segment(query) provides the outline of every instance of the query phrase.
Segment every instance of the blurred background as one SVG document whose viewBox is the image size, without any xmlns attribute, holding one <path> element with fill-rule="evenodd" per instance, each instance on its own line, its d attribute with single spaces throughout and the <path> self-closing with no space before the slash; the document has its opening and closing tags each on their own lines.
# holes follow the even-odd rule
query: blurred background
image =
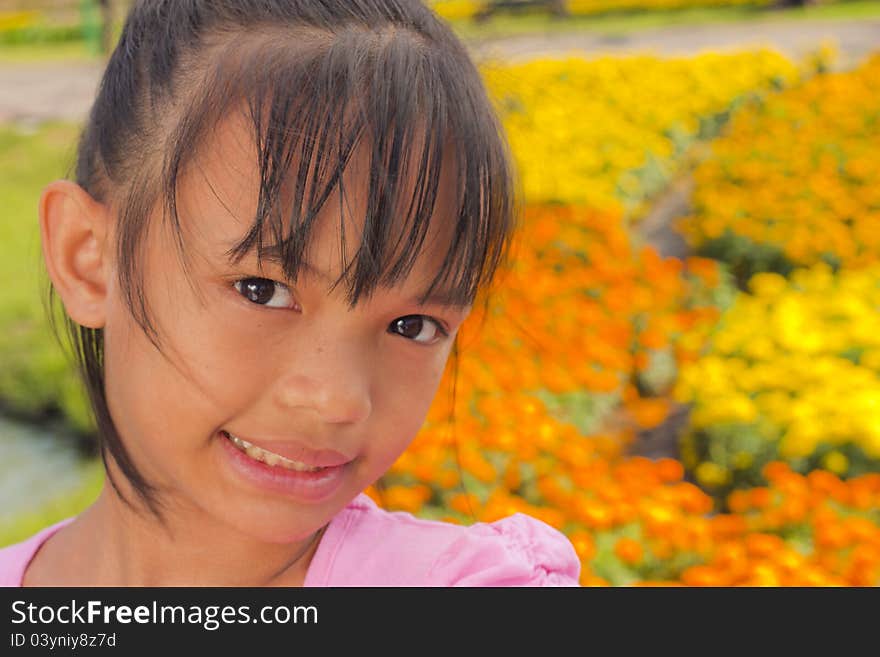
<svg viewBox="0 0 880 657">
<path fill-rule="evenodd" d="M 566 532 L 583 562 L 583 585 L 877 585 L 880 581 L 880 39 L 880 1 L 655 0 L 439 1 L 428 3 L 456 29 L 479 65 L 510 139 L 524 203 L 523 227 L 512 266 L 500 282 L 488 311 L 463 327 L 456 402 L 449 396 L 451 370 L 424 427 L 411 448 L 369 493 L 385 507 L 455 522 L 490 521 L 522 510 Z M 35 210 L 42 185 L 70 172 L 78 132 L 127 9 L 122 0 L 0 0 L 0 270 L 6 283 L 0 290 L 0 545 L 10 544 L 84 508 L 97 494 L 104 475 L 95 454 L 95 428 L 69 360 L 52 335 L 42 302 L 46 283 Z"/>
</svg>

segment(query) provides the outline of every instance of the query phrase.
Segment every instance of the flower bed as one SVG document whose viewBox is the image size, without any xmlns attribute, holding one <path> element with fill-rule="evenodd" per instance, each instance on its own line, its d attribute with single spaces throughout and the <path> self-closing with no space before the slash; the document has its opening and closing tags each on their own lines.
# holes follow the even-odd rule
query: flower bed
<svg viewBox="0 0 880 657">
<path fill-rule="evenodd" d="M 665 393 L 674 379 L 677 363 L 697 356 L 701 332 L 706 335 L 719 316 L 712 296 L 720 289 L 720 279 L 709 261 L 693 260 L 687 273 L 676 259 L 661 260 L 651 248 L 635 249 L 619 221 L 611 221 L 607 215 L 563 206 L 529 207 L 511 269 L 493 295 L 487 312 L 474 314 L 460 330 L 461 350 L 457 360 L 451 362 L 423 433 L 386 479 L 387 486 L 410 483 L 428 487 L 437 513 L 452 507 L 450 487 L 459 483 L 462 474 L 472 482 L 497 483 L 500 473 L 529 467 L 528 460 L 503 447 L 512 427 L 527 427 L 526 418 L 511 420 L 522 409 L 552 444 L 591 443 L 582 437 L 598 431 L 615 445 L 617 455 L 638 429 L 656 426 L 666 418 L 670 403 L 665 396 L 640 396 L 639 389 Z M 446 434 L 453 430 L 466 438 L 458 455 L 450 449 Z M 506 480 L 508 493 L 518 494 L 521 479 Z M 455 384 L 456 407 L 452 407 L 448 393 Z M 493 491 L 485 489 L 478 502 L 485 503 Z M 455 410 L 455 426 L 449 425 L 446 418 Z"/>
<path fill-rule="evenodd" d="M 795 267 L 822 262 L 849 269 L 871 265 L 880 257 L 880 188 L 875 179 L 880 164 L 880 99 L 875 88 L 880 75 L 880 53 L 852 72 L 821 75 L 741 112 L 731 123 L 726 135 L 712 144 L 712 155 L 695 170 L 694 212 L 678 221 L 677 227 L 694 249 L 732 264 L 742 285 L 755 272 L 772 271 L 787 274 Z"/>
<path fill-rule="evenodd" d="M 715 261 L 695 257 L 682 266 L 630 241 L 620 205 L 608 193 L 605 209 L 553 204 L 528 207 L 514 268 L 498 288 L 489 311 L 464 326 L 462 356 L 455 422 L 448 421 L 449 408 L 438 403 L 414 445 L 371 493 L 385 506 L 458 522 L 489 521 L 523 510 L 566 532 L 584 563 L 582 584 L 807 585 L 878 583 L 878 520 L 869 507 L 876 501 L 878 476 L 864 472 L 878 469 L 870 454 L 854 459 L 843 432 L 826 434 L 837 448 L 817 449 L 801 462 L 791 456 L 800 439 L 777 441 L 775 449 L 744 457 L 739 447 L 731 456 L 751 477 L 740 491 L 717 474 L 734 470 L 709 458 L 689 462 L 696 481 L 684 481 L 685 469 L 678 461 L 626 457 L 625 448 L 636 430 L 660 423 L 669 409 L 664 394 L 683 368 L 685 373 L 675 390 L 679 401 L 693 404 L 697 422 L 712 413 L 746 413 L 748 395 L 730 388 L 738 381 L 727 372 L 707 374 L 704 368 L 729 318 L 735 318 L 745 300 L 741 298 L 723 316 L 720 329 L 710 330 L 722 311 L 733 302 L 732 279 Z M 817 285 L 814 296 L 838 301 L 826 313 L 840 331 L 855 330 L 856 292 L 866 281 L 847 283 L 852 292 L 832 295 L 817 282 L 823 273 L 801 274 L 804 286 Z M 743 349 L 760 351 L 761 342 L 745 332 L 746 325 L 766 331 L 776 320 L 746 312 L 740 325 Z M 768 311 L 789 308 L 789 339 L 812 337 L 804 322 L 792 324 L 791 307 L 777 298 L 763 299 Z M 806 409 L 816 402 L 808 378 L 789 383 L 804 392 Z M 767 295 L 782 279 L 764 278 L 754 281 Z M 712 454 L 727 443 L 721 434 L 706 438 Z M 537 170 L 536 162 L 525 157 L 514 138 L 514 151 Z M 657 367 L 656 354 L 666 354 L 665 367 Z M 700 453 L 692 437 L 688 454 Z M 817 469 L 834 469 L 847 480 Z M 842 343 L 826 330 L 828 341 Z M 858 398 L 867 403 L 873 392 Z"/>
<path fill-rule="evenodd" d="M 749 6 L 759 7 L 771 5 L 771 0 L 565 0 L 564 7 L 572 16 L 591 15 L 617 11 L 658 11 L 696 7 Z M 462 20 L 472 18 L 492 4 L 489 0 L 429 0 L 428 4 L 442 17 L 448 20 Z"/>
<path fill-rule="evenodd" d="M 484 77 L 502 115 L 522 183 L 525 199 L 533 204 L 546 201 L 584 205 L 597 210 L 620 210 L 636 215 L 645 209 L 645 202 L 664 188 L 685 163 L 686 154 L 694 143 L 714 136 L 739 104 L 795 82 L 806 72 L 776 52 L 766 50 L 729 54 L 707 53 L 688 58 L 662 58 L 650 55 L 620 57 L 540 59 L 518 64 L 497 64 L 484 66 Z"/>
<path fill-rule="evenodd" d="M 707 355 L 684 366 L 676 387 L 676 399 L 694 406 L 682 451 L 685 465 L 694 472 L 700 484 L 722 496 L 732 489 L 763 484 L 761 472 L 768 461 L 783 460 L 801 474 L 821 467 L 844 477 L 880 470 L 880 320 L 875 309 L 880 302 L 880 269 L 876 266 L 859 271 L 842 271 L 836 275 L 823 262 L 810 269 L 796 269 L 790 282 L 775 273 L 756 274 L 749 283 L 751 294 L 740 294 L 712 334 Z"/>
</svg>

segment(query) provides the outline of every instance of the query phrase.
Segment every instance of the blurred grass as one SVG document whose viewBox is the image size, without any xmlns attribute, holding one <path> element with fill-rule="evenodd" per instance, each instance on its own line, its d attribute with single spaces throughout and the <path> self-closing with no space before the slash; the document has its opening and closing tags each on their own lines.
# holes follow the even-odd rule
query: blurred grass
<svg viewBox="0 0 880 657">
<path fill-rule="evenodd" d="M 6 284 L 0 298 L 0 394 L 5 413 L 38 420 L 59 410 L 71 420 L 74 430 L 85 432 L 90 427 L 83 391 L 62 350 L 53 337 L 42 304 L 42 293 L 47 279 L 40 246 L 38 216 L 38 203 L 42 188 L 52 180 L 64 176 L 72 163 L 79 128 L 71 124 L 51 123 L 34 132 L 0 125 L 0 198 L 3 202 L 4 212 L 0 225 L 0 275 Z"/>
<path fill-rule="evenodd" d="M 84 432 L 90 428 L 84 396 L 77 378 L 51 333 L 41 302 L 42 289 L 47 279 L 40 246 L 38 215 L 38 203 L 42 188 L 52 180 L 66 175 L 73 161 L 78 125 L 53 123 L 32 130 L 0 125 L 0 196 L 4 209 L 0 225 L 0 274 L 6 282 L 0 301 L 0 396 L 4 415 L 41 421 L 61 411 L 73 429 Z M 35 510 L 18 513 L 8 507 L 0 524 L 0 546 L 15 543 L 62 519 L 80 512 L 96 497 L 103 481 L 103 464 L 94 460 L 85 463 L 77 477 L 82 479 L 82 486 L 62 486 Z"/>
<path fill-rule="evenodd" d="M 24 64 L 100 62 L 102 58 L 92 54 L 85 41 L 70 41 L 72 42 L 49 43 L 0 44 L 0 65 L 20 65 Z"/>
</svg>

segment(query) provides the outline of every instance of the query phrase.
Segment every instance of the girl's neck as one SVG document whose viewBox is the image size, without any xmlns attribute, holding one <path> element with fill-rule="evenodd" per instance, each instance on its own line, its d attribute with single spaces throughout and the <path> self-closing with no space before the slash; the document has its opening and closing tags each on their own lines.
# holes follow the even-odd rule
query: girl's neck
<svg viewBox="0 0 880 657">
<path fill-rule="evenodd" d="M 71 523 L 50 537 L 34 558 L 24 577 L 24 586 L 302 586 L 321 537 L 320 533 L 292 543 L 278 544 L 256 541 L 194 510 L 175 513 L 169 520 L 170 527 L 166 528 L 148 514 L 137 514 L 124 504 L 110 485 L 106 483 L 99 498 Z"/>
</svg>

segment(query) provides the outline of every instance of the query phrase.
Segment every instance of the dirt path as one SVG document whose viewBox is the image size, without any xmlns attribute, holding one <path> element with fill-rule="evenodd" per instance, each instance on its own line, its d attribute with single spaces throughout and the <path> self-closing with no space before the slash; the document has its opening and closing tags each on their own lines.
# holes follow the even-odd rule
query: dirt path
<svg viewBox="0 0 880 657">
<path fill-rule="evenodd" d="M 55 64 L 0 65 L 0 122 L 37 123 L 50 119 L 81 120 L 87 115 L 99 84 L 104 66 L 99 63 Z"/>
<path fill-rule="evenodd" d="M 477 58 L 498 56 L 510 60 L 526 59 L 546 55 L 555 55 L 573 50 L 595 54 L 621 54 L 639 51 L 650 51 L 665 55 L 689 55 L 706 50 L 725 51 L 745 48 L 768 47 L 778 50 L 791 57 L 801 57 L 813 50 L 824 40 L 835 41 L 840 49 L 840 68 L 846 68 L 855 65 L 871 52 L 880 50 L 880 19 L 833 21 L 780 20 L 779 19 L 717 25 L 690 25 L 640 31 L 624 35 L 601 35 L 585 33 L 559 34 L 551 37 L 532 35 L 485 42 L 471 48 Z"/>
<path fill-rule="evenodd" d="M 641 31 L 615 37 L 586 33 L 524 36 L 470 44 L 471 51 L 477 60 L 498 56 L 513 60 L 577 51 L 589 54 L 622 54 L 645 51 L 668 55 L 686 55 L 709 49 L 720 50 L 768 46 L 797 58 L 814 49 L 824 40 L 833 40 L 840 46 L 842 67 L 854 65 L 872 51 L 880 50 L 880 18 L 855 21 L 765 21 L 722 25 L 686 26 Z M 79 120 L 86 116 L 98 85 L 102 70 L 101 63 L 66 64 L 0 65 L 0 122 L 38 122 L 49 119 Z"/>
</svg>

